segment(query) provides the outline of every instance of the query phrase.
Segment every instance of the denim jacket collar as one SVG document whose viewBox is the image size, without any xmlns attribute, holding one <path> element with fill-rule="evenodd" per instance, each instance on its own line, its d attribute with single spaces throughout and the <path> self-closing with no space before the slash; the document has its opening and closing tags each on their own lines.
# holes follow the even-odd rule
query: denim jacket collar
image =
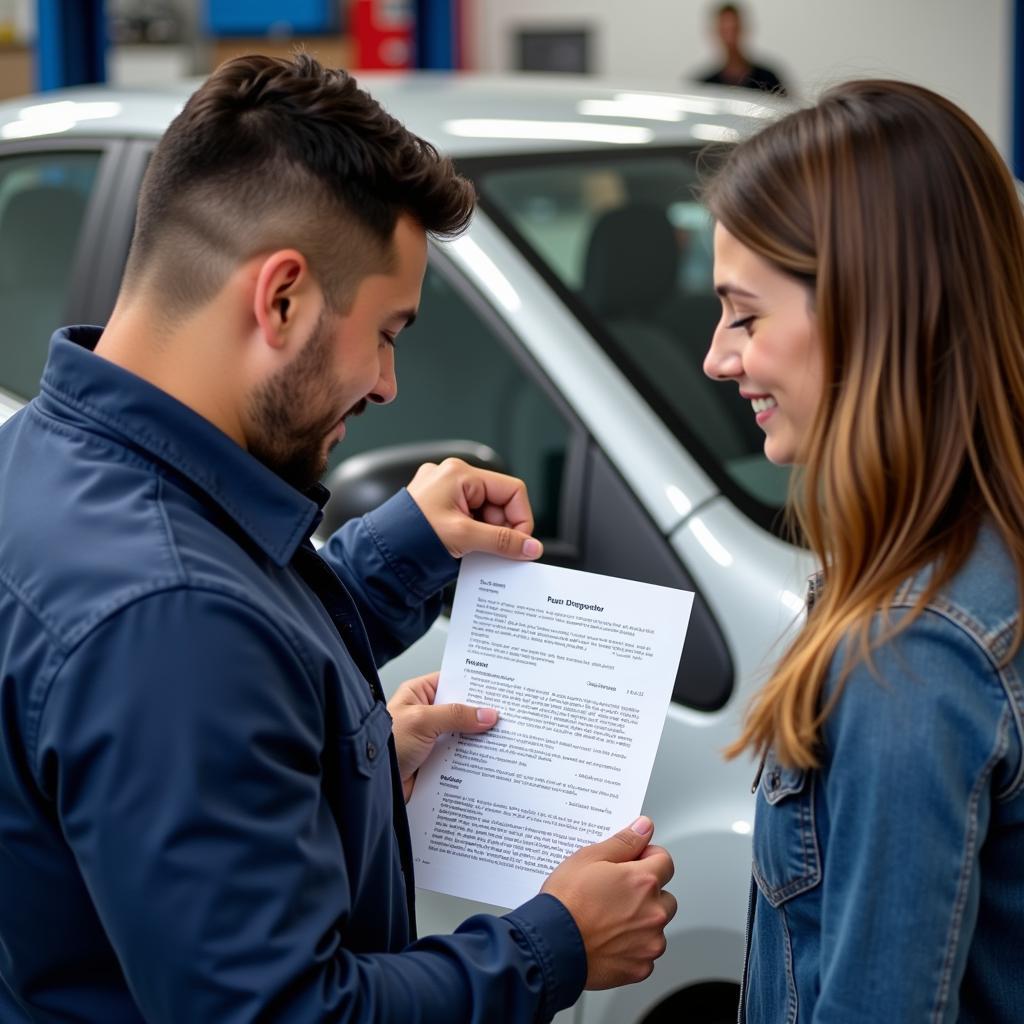
<svg viewBox="0 0 1024 1024">
<path fill-rule="evenodd" d="M 328 493 L 320 484 L 302 495 L 203 417 L 167 393 L 117 365 L 92 353 L 103 329 L 96 327 L 67 327 L 54 333 L 36 405 L 44 414 L 48 407 L 58 407 L 64 420 L 72 413 L 83 428 L 111 434 L 151 459 L 173 468 L 211 499 L 280 567 L 289 564 L 296 550 L 319 524 Z"/>
</svg>

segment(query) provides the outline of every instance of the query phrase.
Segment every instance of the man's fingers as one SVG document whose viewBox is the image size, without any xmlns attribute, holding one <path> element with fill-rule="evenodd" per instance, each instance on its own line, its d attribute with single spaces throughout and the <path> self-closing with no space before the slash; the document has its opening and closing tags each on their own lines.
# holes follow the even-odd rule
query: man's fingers
<svg viewBox="0 0 1024 1024">
<path fill-rule="evenodd" d="M 388 708 L 409 705 L 433 704 L 436 692 L 440 672 L 435 671 L 431 673 L 404 681 L 396 690 L 388 703 Z"/>
<path fill-rule="evenodd" d="M 469 507 L 475 510 L 488 505 L 502 509 L 505 522 L 515 529 L 528 534 L 533 532 L 534 519 L 525 484 L 518 478 L 486 470 L 471 469 L 463 481 L 463 490 Z"/>
<path fill-rule="evenodd" d="M 660 895 L 660 901 L 666 912 L 668 921 L 671 921 L 676 915 L 678 908 L 678 904 L 676 899 L 668 890 L 663 890 Z"/>
<path fill-rule="evenodd" d="M 674 863 L 671 856 L 665 848 L 655 845 L 648 845 L 642 852 L 636 860 L 644 862 L 649 869 L 653 870 L 661 886 L 666 885 L 674 875 Z"/>
<path fill-rule="evenodd" d="M 516 560 L 535 560 L 543 554 L 543 545 L 535 538 L 506 526 L 496 526 L 485 523 L 467 520 L 463 527 L 463 542 L 460 546 L 463 554 L 475 551 L 489 553 Z"/>
</svg>

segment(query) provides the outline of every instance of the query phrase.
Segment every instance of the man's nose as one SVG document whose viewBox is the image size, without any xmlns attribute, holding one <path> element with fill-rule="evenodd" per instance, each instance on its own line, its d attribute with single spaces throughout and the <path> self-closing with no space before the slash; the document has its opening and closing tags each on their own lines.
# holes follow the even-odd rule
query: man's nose
<svg viewBox="0 0 1024 1024">
<path fill-rule="evenodd" d="M 384 353 L 381 357 L 380 374 L 376 385 L 371 393 L 367 396 L 368 400 L 377 404 L 387 404 L 393 401 L 397 396 L 397 381 L 393 346 L 389 345 L 384 349 Z"/>
</svg>

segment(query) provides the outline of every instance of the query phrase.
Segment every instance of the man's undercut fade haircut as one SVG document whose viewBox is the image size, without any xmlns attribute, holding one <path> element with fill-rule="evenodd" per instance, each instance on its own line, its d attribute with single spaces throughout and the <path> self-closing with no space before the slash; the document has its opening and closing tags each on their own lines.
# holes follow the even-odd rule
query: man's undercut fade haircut
<svg viewBox="0 0 1024 1024">
<path fill-rule="evenodd" d="M 164 315 L 172 319 L 187 315 L 214 297 L 241 263 L 259 254 L 292 247 L 303 253 L 333 312 L 345 312 L 359 283 L 368 273 L 387 272 L 393 265 L 392 237 L 399 215 L 409 214 L 431 235 L 450 237 L 466 228 L 476 200 L 472 184 L 455 173 L 452 162 L 393 118 L 343 70 L 326 69 L 304 52 L 286 60 L 253 54 L 224 63 L 188 101 L 157 147 L 143 182 L 125 280 L 127 288 L 151 291 Z"/>
</svg>

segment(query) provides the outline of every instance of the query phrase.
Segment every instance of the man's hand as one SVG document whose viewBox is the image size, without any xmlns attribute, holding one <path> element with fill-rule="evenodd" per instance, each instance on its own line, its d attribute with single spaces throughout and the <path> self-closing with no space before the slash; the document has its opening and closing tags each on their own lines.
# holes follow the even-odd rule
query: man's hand
<svg viewBox="0 0 1024 1024">
<path fill-rule="evenodd" d="M 653 972 L 654 961 L 666 951 L 664 929 L 677 911 L 676 899 L 663 889 L 674 873 L 673 863 L 666 849 L 648 845 L 653 832 L 653 823 L 643 815 L 630 827 L 604 841 L 579 850 L 555 869 L 540 890 L 558 898 L 572 914 L 583 939 L 588 965 L 586 989 L 602 989 L 643 981 Z"/>
<path fill-rule="evenodd" d="M 408 491 L 450 554 L 457 558 L 473 551 L 487 552 L 518 560 L 536 560 L 542 553 L 542 544 L 531 536 L 534 522 L 525 484 L 517 478 L 473 467 L 458 459 L 450 458 L 437 465 L 429 463 L 422 465 L 408 486 Z"/>
<path fill-rule="evenodd" d="M 435 672 L 405 681 L 399 687 L 387 705 L 393 720 L 393 731 L 405 801 L 411 797 L 417 771 L 429 755 L 439 737 L 448 732 L 482 733 L 490 729 L 498 719 L 497 710 L 490 708 L 479 708 L 457 703 L 434 705 L 439 673 Z"/>
</svg>

